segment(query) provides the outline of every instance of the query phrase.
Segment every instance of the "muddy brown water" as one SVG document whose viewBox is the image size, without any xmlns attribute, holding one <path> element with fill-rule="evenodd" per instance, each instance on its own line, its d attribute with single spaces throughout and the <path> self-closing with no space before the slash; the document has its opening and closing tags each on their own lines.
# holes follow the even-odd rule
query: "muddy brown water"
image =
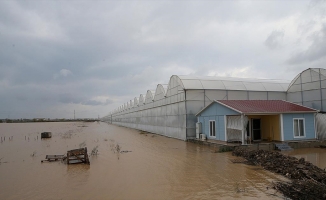
<svg viewBox="0 0 326 200">
<path fill-rule="evenodd" d="M 0 184 L 1 188 L 0 199 L 237 199 L 278 199 L 282 196 L 270 188 L 273 181 L 285 180 L 283 177 L 264 170 L 259 167 L 242 164 L 234 164 L 229 160 L 237 158 L 228 153 L 213 153 L 209 147 L 203 146 L 153 134 L 141 134 L 140 131 L 103 123 L 68 122 L 64 123 L 34 123 L 0 124 L 0 135 L 2 139 L 0 146 Z M 90 165 L 79 164 L 73 165 L 67 165 L 61 162 L 40 162 L 49 154 L 65 154 L 67 150 L 78 148 L 85 143 L 89 152 L 98 145 L 99 155 L 90 157 Z M 52 139 L 39 139 L 42 131 L 52 131 Z M 124 151 L 132 151 L 124 153 L 118 153 L 114 151 L 117 144 Z M 319 161 L 323 166 L 325 161 Z"/>
</svg>

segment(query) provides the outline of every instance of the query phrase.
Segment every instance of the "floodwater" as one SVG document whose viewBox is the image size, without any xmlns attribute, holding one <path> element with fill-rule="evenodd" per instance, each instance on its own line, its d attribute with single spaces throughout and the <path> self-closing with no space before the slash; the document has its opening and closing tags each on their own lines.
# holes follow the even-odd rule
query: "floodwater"
<svg viewBox="0 0 326 200">
<path fill-rule="evenodd" d="M 229 160 L 237 158 L 228 153 L 213 153 L 209 147 L 203 146 L 153 134 L 143 134 L 139 131 L 104 123 L 69 122 L 65 123 L 34 123 L 0 124 L 0 134 L 2 141 L 0 145 L 0 184 L 1 188 L 0 199 L 143 199 L 279 199 L 283 197 L 270 188 L 273 181 L 285 180 L 283 177 L 264 170 L 259 167 L 242 164 L 234 164 Z M 89 153 L 93 148 L 98 147 L 99 155 L 90 157 L 90 165 L 81 164 L 67 165 L 61 162 L 40 162 L 49 154 L 65 154 L 67 150 L 78 148 L 87 145 Z M 52 131 L 52 139 L 39 139 L 42 131 Z M 117 144 L 121 150 L 125 153 L 117 153 Z"/>
<path fill-rule="evenodd" d="M 297 159 L 303 158 L 307 161 L 317 166 L 322 169 L 326 169 L 326 149 L 320 148 L 307 148 L 303 149 L 297 149 L 289 151 L 286 151 L 282 152 L 283 154 L 293 156 L 299 158 Z"/>
</svg>

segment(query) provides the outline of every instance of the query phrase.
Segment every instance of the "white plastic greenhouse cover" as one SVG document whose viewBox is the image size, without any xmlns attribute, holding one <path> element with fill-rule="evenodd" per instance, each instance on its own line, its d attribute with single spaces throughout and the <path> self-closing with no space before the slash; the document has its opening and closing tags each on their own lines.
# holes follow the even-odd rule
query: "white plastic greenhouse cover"
<svg viewBox="0 0 326 200">
<path fill-rule="evenodd" d="M 205 76 L 207 77 L 195 76 L 178 76 L 183 85 L 184 89 L 206 89 L 229 90 L 234 90 L 257 91 L 281 91 L 285 92 L 287 90 L 290 81 L 283 80 L 257 79 L 240 78 L 226 77 L 212 77 Z"/>
<path fill-rule="evenodd" d="M 154 98 L 154 95 L 152 95 L 156 92 L 152 90 L 148 90 L 146 94 L 145 100 L 145 104 L 153 102 Z"/>
<path fill-rule="evenodd" d="M 320 140 L 325 140 L 326 138 L 326 114 L 324 114 L 318 113 L 316 116 L 316 122 L 317 134 L 317 138 Z"/>
<path fill-rule="evenodd" d="M 166 96 L 166 92 L 167 90 L 168 84 L 158 84 L 156 89 L 154 97 L 154 101 L 162 99 Z"/>
<path fill-rule="evenodd" d="M 139 106 L 142 106 L 145 102 L 145 96 L 142 94 L 140 94 L 139 101 Z"/>
<path fill-rule="evenodd" d="M 296 90 L 301 91 L 301 87 L 299 88 L 295 86 L 301 84 L 317 82 L 322 81 L 322 88 L 325 88 L 326 86 L 324 79 L 325 81 L 326 79 L 326 69 L 318 68 L 310 68 L 305 70 L 296 76 L 291 82 L 288 88 L 288 91 L 293 91 L 291 90 L 298 91 Z M 315 89 L 312 84 L 311 87 L 312 88 L 303 88 L 304 90 Z"/>
<path fill-rule="evenodd" d="M 292 102 L 301 104 L 321 111 L 326 112 L 326 70 L 321 68 L 310 68 L 303 71 L 294 78 L 288 88 L 287 93 L 287 100 Z"/>
<path fill-rule="evenodd" d="M 130 100 L 129 106 L 130 104 L 129 108 L 133 108 L 134 106 L 133 100 Z"/>
<path fill-rule="evenodd" d="M 139 98 L 135 97 L 134 100 L 134 107 L 140 106 L 139 105 Z"/>
<path fill-rule="evenodd" d="M 286 98 L 286 91 L 290 81 L 259 79 L 232 78 L 222 77 L 213 77 L 183 76 L 174 75 L 170 77 L 169 84 L 158 84 L 155 91 L 151 90 L 147 90 L 146 94 L 140 94 L 139 98 L 134 98 L 116 109 L 111 117 L 113 123 L 120 125 L 145 131 L 152 132 L 184 140 L 188 137 L 195 137 L 195 124 L 196 118 L 193 114 L 198 112 L 210 99 L 224 97 L 228 90 L 228 94 L 229 98 L 245 98 L 243 99 L 252 98 L 252 99 L 259 98 Z M 227 129 L 230 130 L 239 131 L 238 129 Z M 232 136 L 228 139 L 235 139 L 239 136 L 232 138 Z"/>
</svg>

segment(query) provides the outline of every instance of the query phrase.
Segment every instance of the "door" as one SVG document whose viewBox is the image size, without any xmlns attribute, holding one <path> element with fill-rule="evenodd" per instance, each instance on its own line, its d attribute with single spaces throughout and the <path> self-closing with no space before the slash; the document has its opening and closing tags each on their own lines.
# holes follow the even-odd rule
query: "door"
<svg viewBox="0 0 326 200">
<path fill-rule="evenodd" d="M 252 128 L 253 140 L 261 140 L 261 119 L 252 119 Z"/>
</svg>

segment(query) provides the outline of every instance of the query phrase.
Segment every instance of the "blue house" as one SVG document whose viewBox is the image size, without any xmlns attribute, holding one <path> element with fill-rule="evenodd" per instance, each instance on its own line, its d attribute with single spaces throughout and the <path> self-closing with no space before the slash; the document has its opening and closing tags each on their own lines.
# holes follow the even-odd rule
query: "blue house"
<svg viewBox="0 0 326 200">
<path fill-rule="evenodd" d="M 200 128 L 199 133 L 204 134 L 209 139 L 229 142 L 234 141 L 239 141 L 245 144 L 248 142 L 265 140 L 268 141 L 284 141 L 307 140 L 316 139 L 315 116 L 318 111 L 304 106 L 282 100 L 216 100 L 196 114 L 198 123 Z"/>
</svg>

